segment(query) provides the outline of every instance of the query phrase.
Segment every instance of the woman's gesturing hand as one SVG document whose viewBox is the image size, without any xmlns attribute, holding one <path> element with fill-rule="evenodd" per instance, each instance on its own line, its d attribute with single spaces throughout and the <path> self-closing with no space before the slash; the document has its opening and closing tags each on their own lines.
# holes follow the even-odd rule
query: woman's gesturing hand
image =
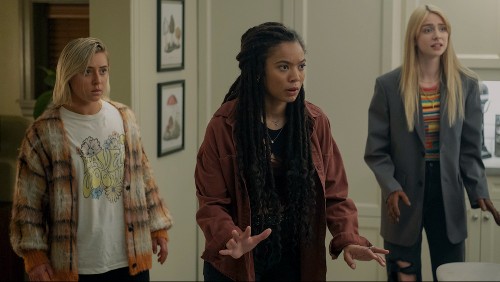
<svg viewBox="0 0 500 282">
<path fill-rule="evenodd" d="M 409 199 L 405 193 L 406 192 L 400 191 L 399 190 L 391 193 L 388 198 L 386 203 L 387 205 L 387 209 L 389 218 L 391 222 L 395 224 L 399 223 L 400 214 L 399 203 L 400 198 L 406 206 L 411 206 L 410 200 Z"/>
<path fill-rule="evenodd" d="M 356 267 L 355 260 L 365 261 L 376 260 L 380 265 L 385 267 L 386 263 L 385 259 L 382 255 L 388 254 L 390 252 L 385 249 L 376 247 L 374 246 L 368 247 L 357 245 L 348 245 L 343 249 L 344 253 L 344 259 L 349 266 L 353 269 L 357 268 Z"/>
<path fill-rule="evenodd" d="M 226 244 L 226 249 L 218 251 L 220 255 L 229 255 L 236 259 L 240 258 L 244 254 L 255 248 L 256 245 L 268 237 L 272 232 L 270 228 L 266 229 L 261 233 L 255 236 L 251 236 L 251 228 L 249 225 L 242 234 L 235 230 L 232 231 L 232 237 Z"/>
<path fill-rule="evenodd" d="M 478 203 L 482 211 L 490 211 L 493 216 L 495 220 L 496 224 L 500 226 L 500 212 L 497 210 L 496 209 L 490 199 L 488 199 L 480 198 L 482 199 L 478 199 Z"/>
</svg>

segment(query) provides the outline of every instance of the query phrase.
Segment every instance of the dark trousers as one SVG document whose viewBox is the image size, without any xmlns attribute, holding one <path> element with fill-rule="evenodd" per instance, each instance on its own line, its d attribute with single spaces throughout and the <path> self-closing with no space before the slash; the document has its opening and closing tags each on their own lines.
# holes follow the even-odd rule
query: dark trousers
<svg viewBox="0 0 500 282">
<path fill-rule="evenodd" d="M 256 265 L 255 281 L 300 281 L 300 262 L 296 256 L 283 256 L 281 260 L 276 265 L 270 266 L 260 266 Z M 218 270 L 209 263 L 204 260 L 204 267 L 203 272 L 205 281 L 222 281 L 226 282 L 228 281 L 233 281 L 218 271 Z"/>
<path fill-rule="evenodd" d="M 465 241 L 453 245 L 449 240 L 447 236 L 443 203 L 439 162 L 427 162 L 426 167 L 423 215 L 423 224 L 422 228 L 425 228 L 430 252 L 433 277 L 434 281 L 437 281 L 436 272 L 437 267 L 443 264 L 453 262 L 461 262 L 465 261 Z M 386 256 L 388 281 L 397 281 L 397 273 L 400 272 L 407 274 L 415 274 L 418 282 L 422 280 L 421 269 L 421 251 L 422 233 L 419 238 L 413 246 L 408 247 L 396 245 L 384 240 L 384 247 L 391 252 Z M 397 265 L 397 261 L 407 262 L 411 265 L 406 268 L 401 268 Z"/>
<path fill-rule="evenodd" d="M 99 274 L 85 275 L 79 274 L 79 282 L 94 281 L 118 281 L 135 282 L 150 281 L 149 274 L 148 270 L 141 272 L 134 276 L 130 275 L 128 267 L 124 267 L 126 268 L 121 268 L 113 270 L 103 273 Z"/>
</svg>

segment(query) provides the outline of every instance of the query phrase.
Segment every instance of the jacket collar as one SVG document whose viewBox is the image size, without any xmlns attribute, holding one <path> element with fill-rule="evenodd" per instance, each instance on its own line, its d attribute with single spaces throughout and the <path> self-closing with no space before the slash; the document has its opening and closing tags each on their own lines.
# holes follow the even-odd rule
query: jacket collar
<svg viewBox="0 0 500 282">
<path fill-rule="evenodd" d="M 214 117 L 221 117 L 226 118 L 226 122 L 233 127 L 236 122 L 237 99 L 235 99 L 225 103 L 214 113 Z M 316 107 L 312 106 L 311 102 L 305 101 L 306 111 L 306 115 L 307 115 L 312 118 L 313 121 L 321 114 Z"/>
</svg>

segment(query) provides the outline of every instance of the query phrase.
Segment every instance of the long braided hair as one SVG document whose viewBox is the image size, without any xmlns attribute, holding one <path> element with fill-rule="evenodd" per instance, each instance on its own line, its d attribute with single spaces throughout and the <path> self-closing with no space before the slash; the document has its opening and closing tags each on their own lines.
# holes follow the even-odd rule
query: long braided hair
<svg viewBox="0 0 500 282">
<path fill-rule="evenodd" d="M 230 88 L 224 99 L 223 103 L 237 98 L 237 107 L 235 133 L 237 152 L 237 158 L 241 179 L 245 180 L 252 210 L 252 222 L 266 222 L 266 216 L 272 215 L 280 218 L 284 217 L 284 208 L 276 190 L 271 163 L 271 144 L 267 130 L 266 121 L 265 104 L 266 88 L 264 83 L 266 78 L 265 63 L 271 49 L 284 42 L 298 42 L 305 53 L 305 47 L 303 41 L 297 33 L 280 23 L 268 22 L 248 29 L 241 37 L 241 49 L 236 58 L 239 62 L 241 73 Z M 287 126 L 288 130 L 285 152 L 287 162 L 284 162 L 287 179 L 287 191 L 284 195 L 288 210 L 286 214 L 293 223 L 292 232 L 309 241 L 311 233 L 311 220 L 315 214 L 316 197 L 314 176 L 315 170 L 312 162 L 310 138 L 312 123 L 306 113 L 304 88 L 302 86 L 296 100 L 292 103 L 287 104 L 286 111 Z M 268 227 L 264 225 L 253 225 L 252 234 L 258 234 Z M 279 224 L 271 239 L 280 247 Z"/>
</svg>

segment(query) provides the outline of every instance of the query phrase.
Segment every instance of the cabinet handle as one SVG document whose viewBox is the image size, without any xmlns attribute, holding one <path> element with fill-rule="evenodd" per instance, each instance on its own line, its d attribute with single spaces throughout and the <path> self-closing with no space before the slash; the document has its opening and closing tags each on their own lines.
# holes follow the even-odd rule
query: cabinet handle
<svg viewBox="0 0 500 282">
<path fill-rule="evenodd" d="M 479 219 L 479 216 L 477 214 L 473 214 L 472 216 L 472 220 L 475 221 Z"/>
<path fill-rule="evenodd" d="M 485 214 L 484 216 L 483 214 L 483 219 L 484 221 L 488 221 L 490 219 L 490 215 L 489 214 Z"/>
</svg>

